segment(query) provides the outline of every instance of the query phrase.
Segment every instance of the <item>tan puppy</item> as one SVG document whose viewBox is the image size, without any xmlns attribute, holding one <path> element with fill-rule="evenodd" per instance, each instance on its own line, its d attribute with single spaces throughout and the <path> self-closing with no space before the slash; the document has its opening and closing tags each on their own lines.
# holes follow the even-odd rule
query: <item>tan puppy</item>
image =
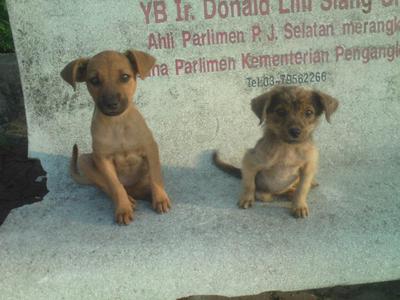
<svg viewBox="0 0 400 300">
<path fill-rule="evenodd" d="M 130 50 L 123 54 L 112 51 L 102 52 L 91 58 L 80 58 L 69 63 L 61 72 L 61 77 L 75 89 L 76 82 L 86 82 L 87 88 L 95 103 L 95 107 L 91 125 L 92 145 L 93 153 L 78 155 L 78 147 L 74 145 L 71 163 L 71 175 L 76 182 L 83 184 L 94 184 L 106 193 L 115 202 L 115 219 L 118 224 L 129 224 L 133 219 L 135 204 L 135 198 L 147 198 L 151 195 L 153 208 L 160 213 L 168 212 L 171 206 L 170 201 L 164 189 L 159 156 L 158 147 L 146 123 L 132 101 L 136 89 L 137 75 L 143 80 L 147 77 L 156 60 L 153 57 L 143 52 Z"/>
<path fill-rule="evenodd" d="M 264 134 L 253 149 L 248 150 L 243 158 L 241 170 L 222 161 L 216 151 L 213 156 L 214 164 L 221 169 L 231 174 L 242 178 L 243 190 L 239 203 L 240 208 L 248 208 L 254 203 L 255 199 L 262 201 L 270 201 L 273 195 L 287 195 L 292 197 L 292 209 L 295 217 L 308 217 L 309 211 L 306 200 L 311 187 L 317 185 L 314 180 L 317 169 L 319 153 L 312 139 L 312 133 L 317 126 L 320 115 L 324 112 L 328 122 L 338 106 L 338 101 L 325 93 L 296 86 L 289 87 L 279 86 L 252 100 L 251 105 L 253 111 L 265 126 Z"/>
</svg>

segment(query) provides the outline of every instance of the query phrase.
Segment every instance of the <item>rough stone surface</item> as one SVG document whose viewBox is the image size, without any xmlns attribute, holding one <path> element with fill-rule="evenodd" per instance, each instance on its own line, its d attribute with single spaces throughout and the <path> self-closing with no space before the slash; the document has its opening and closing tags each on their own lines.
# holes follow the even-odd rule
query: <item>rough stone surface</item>
<svg viewBox="0 0 400 300">
<path fill-rule="evenodd" d="M 332 53 L 335 45 L 360 46 L 391 45 L 397 42 L 398 34 L 351 35 L 313 39 L 279 40 L 271 45 L 264 43 L 150 50 L 159 60 L 172 66 L 170 77 L 155 77 L 140 82 L 135 100 L 153 131 L 160 146 L 166 186 L 175 206 L 169 215 L 154 214 L 148 203 L 140 202 L 135 222 L 126 228 L 113 224 L 111 203 L 95 188 L 78 186 L 68 177 L 67 170 L 71 147 L 76 141 L 84 152 L 90 150 L 89 129 L 92 105 L 84 85 L 80 85 L 75 93 L 59 78 L 59 72 L 66 63 L 80 56 L 89 56 L 105 49 L 124 50 L 128 48 L 146 49 L 148 32 L 170 32 L 178 35 L 181 30 L 204 31 L 208 28 L 231 30 L 236 29 L 248 30 L 255 23 L 275 23 L 281 27 L 284 22 L 329 22 L 338 26 L 346 20 L 390 19 L 399 13 L 399 7 L 387 8 L 377 5 L 369 15 L 356 10 L 291 14 L 287 16 L 273 14 L 267 19 L 260 17 L 209 20 L 177 25 L 173 22 L 146 25 L 137 1 L 60 1 L 38 0 L 34 2 L 9 0 L 8 4 L 26 102 L 31 157 L 40 158 L 47 173 L 49 193 L 42 202 L 14 210 L 0 229 L 0 266 L 2 273 L 0 291 L 4 298 L 36 299 L 66 298 L 127 299 L 171 299 L 197 294 L 216 294 L 230 296 L 261 293 L 267 290 L 292 290 L 394 279 L 400 277 L 400 211 L 398 174 L 400 166 L 398 123 L 400 74 L 399 60 L 345 61 L 286 67 L 176 76 L 172 67 L 176 58 L 193 59 L 200 57 L 240 56 L 241 51 L 258 54 L 324 48 Z M 250 210 L 239 210 L 236 205 L 240 187 L 239 182 L 214 169 L 210 162 L 211 149 L 219 148 L 227 160 L 238 162 L 245 149 L 253 145 L 261 132 L 257 126 L 258 121 L 249 108 L 249 100 L 265 89 L 247 87 L 245 78 L 250 75 L 326 71 L 329 79 L 315 86 L 337 97 L 342 104 L 330 125 L 323 121 L 315 137 L 322 151 L 319 178 L 320 187 L 311 192 L 309 199 L 311 215 L 307 220 L 295 220 L 288 213 L 288 202 L 277 200 L 268 204 L 258 204 Z M 190 1 L 195 12 L 201 12 L 201 1 Z"/>
</svg>

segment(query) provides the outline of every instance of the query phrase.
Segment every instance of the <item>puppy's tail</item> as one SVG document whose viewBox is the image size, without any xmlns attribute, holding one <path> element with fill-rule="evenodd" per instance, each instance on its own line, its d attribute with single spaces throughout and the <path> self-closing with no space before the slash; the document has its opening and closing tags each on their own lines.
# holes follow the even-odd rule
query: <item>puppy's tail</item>
<svg viewBox="0 0 400 300">
<path fill-rule="evenodd" d="M 78 166 L 78 158 L 79 154 L 78 151 L 78 147 L 75 143 L 73 147 L 72 155 L 70 163 L 70 174 L 74 181 L 79 184 L 82 184 L 87 185 L 92 183 L 85 177 L 79 173 Z"/>
<path fill-rule="evenodd" d="M 214 151 L 212 157 L 214 165 L 221 170 L 235 177 L 240 179 L 242 178 L 241 169 L 227 163 L 221 160 L 217 151 Z"/>
</svg>

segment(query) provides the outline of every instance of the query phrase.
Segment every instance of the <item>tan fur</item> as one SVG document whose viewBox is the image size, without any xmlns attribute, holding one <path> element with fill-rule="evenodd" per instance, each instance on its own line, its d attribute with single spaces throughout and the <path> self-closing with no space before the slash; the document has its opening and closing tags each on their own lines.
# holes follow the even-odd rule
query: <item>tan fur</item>
<svg viewBox="0 0 400 300">
<path fill-rule="evenodd" d="M 291 87 L 279 86 L 252 100 L 252 110 L 260 118 L 260 123 L 264 124 L 265 128 L 263 137 L 259 140 L 254 148 L 248 150 L 244 156 L 241 169 L 243 189 L 238 206 L 245 209 L 251 207 L 256 199 L 263 201 L 270 201 L 273 195 L 287 195 L 292 197 L 292 210 L 295 217 L 306 217 L 310 213 L 306 202 L 309 189 L 317 185 L 314 179 L 317 170 L 319 154 L 312 138 L 312 133 L 317 126 L 320 115 L 324 112 L 327 120 L 330 121 L 330 117 L 336 110 L 338 106 L 338 101 L 325 93 L 300 87 Z M 221 169 L 226 171 L 229 167 L 234 168 L 220 159 L 215 152 L 214 163 Z"/>
<path fill-rule="evenodd" d="M 149 128 L 141 115 L 132 101 L 136 88 L 136 79 L 138 74 L 144 80 L 148 75 L 155 61 L 153 57 L 143 52 L 130 50 L 123 54 L 112 51 L 106 51 L 98 54 L 92 58 L 81 58 L 73 61 L 66 66 L 61 73 L 62 78 L 75 88 L 75 82 L 86 82 L 89 91 L 96 105 L 94 111 L 91 128 L 92 142 L 92 153 L 78 155 L 78 147 L 74 145 L 70 168 L 71 176 L 77 183 L 86 184 L 94 184 L 106 193 L 115 202 L 115 221 L 120 224 L 128 224 L 133 220 L 135 204 L 135 198 L 145 199 L 151 196 L 153 208 L 160 213 L 168 212 L 171 206 L 170 200 L 164 189 L 164 186 L 159 158 L 158 147 Z"/>
</svg>

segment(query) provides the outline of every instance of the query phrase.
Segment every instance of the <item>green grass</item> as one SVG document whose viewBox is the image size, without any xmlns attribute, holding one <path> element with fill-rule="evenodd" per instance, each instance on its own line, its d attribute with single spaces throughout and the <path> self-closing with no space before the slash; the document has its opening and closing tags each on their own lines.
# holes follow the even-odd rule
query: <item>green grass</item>
<svg viewBox="0 0 400 300">
<path fill-rule="evenodd" d="M 0 0 L 0 53 L 3 53 L 14 52 L 14 48 L 11 30 L 9 22 L 8 14 L 7 12 L 5 0 Z"/>
</svg>

